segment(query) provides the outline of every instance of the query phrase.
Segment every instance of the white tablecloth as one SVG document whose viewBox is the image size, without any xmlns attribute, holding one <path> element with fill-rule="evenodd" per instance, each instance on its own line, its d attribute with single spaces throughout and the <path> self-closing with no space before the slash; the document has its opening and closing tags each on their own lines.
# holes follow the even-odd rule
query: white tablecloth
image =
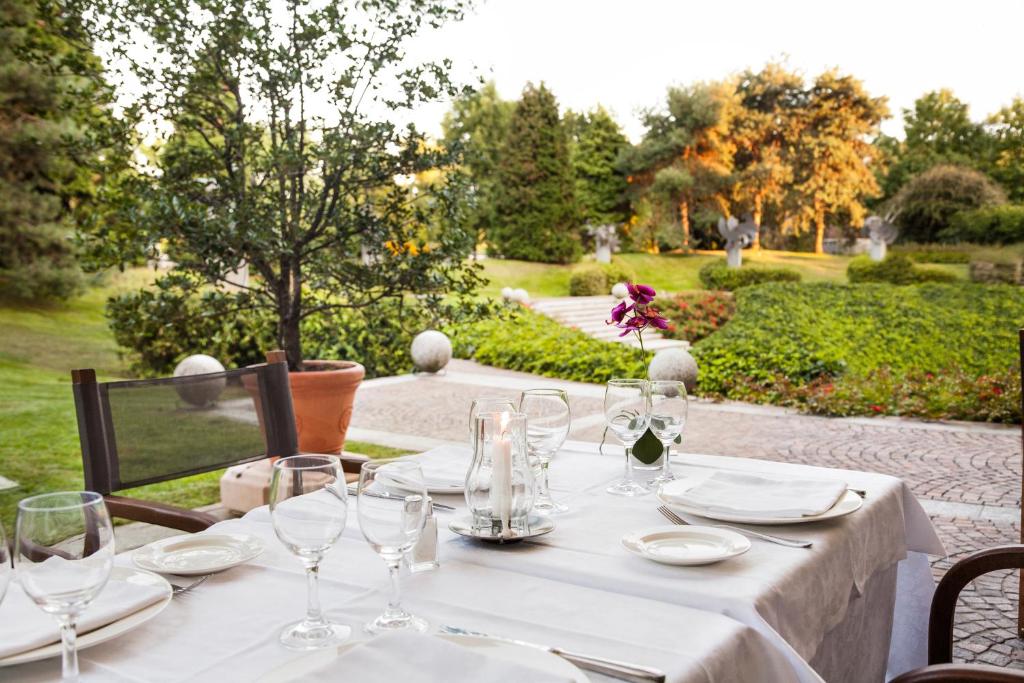
<svg viewBox="0 0 1024 683">
<path fill-rule="evenodd" d="M 747 683 L 821 680 L 808 663 L 813 662 L 828 680 L 881 681 L 888 652 L 891 670 L 918 664 L 923 654 L 923 632 L 932 582 L 921 552 L 942 553 L 942 548 L 921 508 L 900 481 L 887 476 L 842 472 L 851 485 L 869 491 L 862 510 L 829 523 L 776 528 L 779 534 L 815 540 L 811 551 L 756 542 L 746 555 L 709 567 L 682 568 L 653 564 L 628 554 L 618 542 L 625 531 L 663 524 L 654 498 L 624 499 L 604 494 L 603 487 L 621 471 L 621 457 L 599 456 L 580 446 L 561 452 L 552 465 L 552 487 L 573 511 L 556 519 L 556 531 L 533 542 L 504 547 L 482 546 L 446 531 L 453 513 L 439 512 L 441 569 L 404 578 L 405 604 L 435 624 L 447 624 L 574 649 L 663 668 L 671 681 Z M 113 682 L 248 681 L 296 656 L 276 643 L 280 626 L 303 615 L 306 590 L 299 563 L 274 537 L 266 508 L 259 508 L 240 520 L 221 523 L 210 529 L 258 534 L 268 550 L 250 564 L 219 574 L 184 598 L 176 598 L 163 614 L 138 630 L 81 653 L 84 680 Z M 353 504 L 346 534 L 322 565 L 321 599 L 329 615 L 357 630 L 383 608 L 388 590 L 384 565 L 361 538 Z M 686 456 L 676 469 L 681 473 L 698 473 L 712 466 L 776 473 L 815 473 L 813 468 L 708 456 Z M 59 660 L 0 670 L 0 680 L 53 681 Z M 469 458 L 465 451 L 442 448 L 423 457 L 447 462 Z M 898 562 L 900 579 L 892 652 L 888 643 Z M 462 505 L 458 497 L 445 496 L 446 502 Z"/>
</svg>

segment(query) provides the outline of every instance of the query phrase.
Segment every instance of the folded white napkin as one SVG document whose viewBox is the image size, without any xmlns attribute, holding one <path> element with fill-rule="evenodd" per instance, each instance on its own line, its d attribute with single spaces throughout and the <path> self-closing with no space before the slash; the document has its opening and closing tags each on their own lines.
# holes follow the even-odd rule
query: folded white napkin
<svg viewBox="0 0 1024 683">
<path fill-rule="evenodd" d="M 521 662 L 501 658 L 488 653 L 486 648 L 464 646 L 430 635 L 397 632 L 379 636 L 356 646 L 314 673 L 303 676 L 303 681 L 331 683 L 354 676 L 361 683 L 434 683 L 439 680 L 448 683 L 515 683 L 526 681 L 533 683 L 572 683 L 572 678 L 544 672 Z"/>
<path fill-rule="evenodd" d="M 14 581 L 10 585 L 0 607 L 0 658 L 9 656 L 58 642 L 60 638 L 58 621 L 55 617 L 42 611 L 26 594 L 19 582 Z M 112 577 L 94 601 L 86 608 L 77 621 L 77 633 L 82 634 L 99 628 L 138 611 L 160 600 L 167 593 L 163 588 L 145 585 L 139 585 Z"/>
<path fill-rule="evenodd" d="M 443 489 L 448 488 L 457 489 L 453 492 L 459 493 L 464 486 L 467 473 L 471 463 L 471 456 L 464 459 L 448 459 L 442 460 L 438 459 L 424 460 L 419 457 L 409 459 L 420 464 L 427 489 Z"/>
<path fill-rule="evenodd" d="M 704 481 L 685 491 L 686 481 L 671 482 L 663 487 L 662 496 L 668 501 L 718 514 L 774 518 L 789 518 L 821 514 L 833 507 L 845 493 L 847 486 L 845 482 L 833 480 L 783 479 L 745 473 L 718 471 Z"/>
</svg>

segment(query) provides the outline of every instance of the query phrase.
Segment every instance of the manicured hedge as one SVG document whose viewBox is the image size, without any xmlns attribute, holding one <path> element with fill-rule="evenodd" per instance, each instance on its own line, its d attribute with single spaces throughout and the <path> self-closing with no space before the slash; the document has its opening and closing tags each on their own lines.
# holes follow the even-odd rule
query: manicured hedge
<svg viewBox="0 0 1024 683">
<path fill-rule="evenodd" d="M 916 263 L 947 264 L 966 264 L 970 262 L 973 251 L 977 249 L 977 245 L 967 244 L 927 244 L 908 243 L 889 246 L 889 252 L 904 255 Z"/>
<path fill-rule="evenodd" d="M 927 284 L 897 288 L 885 284 L 845 285 L 818 283 L 805 285 L 773 284 L 737 292 L 737 315 L 719 331 L 696 345 L 693 351 L 700 368 L 700 393 L 729 398 L 792 405 L 827 414 L 897 414 L 936 418 L 1019 421 L 1020 392 L 1017 359 L 1017 330 L 1024 322 L 1024 290 L 1003 286 Z"/>
<path fill-rule="evenodd" d="M 620 282 L 634 281 L 636 277 L 634 271 L 627 266 L 616 261 L 609 264 L 590 263 L 579 266 L 573 269 L 569 284 L 569 296 L 597 296 L 610 294 L 611 287 Z"/>
<path fill-rule="evenodd" d="M 699 272 L 699 277 L 702 284 L 707 290 L 719 290 L 732 291 L 744 287 L 769 282 L 798 282 L 802 279 L 800 273 L 792 269 L 749 265 L 738 268 L 729 268 L 725 261 L 714 261 L 703 266 Z"/>
<path fill-rule="evenodd" d="M 1010 244 L 1024 241 L 1024 205 L 1001 205 L 956 213 L 950 220 L 950 226 L 939 232 L 938 239 L 948 242 L 972 242 L 980 244 Z"/>
<path fill-rule="evenodd" d="M 950 283 L 958 281 L 956 275 L 947 271 L 915 265 L 907 256 L 900 254 L 889 254 L 882 262 L 875 262 L 865 255 L 854 258 L 849 264 L 847 270 L 847 277 L 850 283 L 886 282 L 891 284 L 902 285 L 930 282 L 939 282 Z"/>
</svg>

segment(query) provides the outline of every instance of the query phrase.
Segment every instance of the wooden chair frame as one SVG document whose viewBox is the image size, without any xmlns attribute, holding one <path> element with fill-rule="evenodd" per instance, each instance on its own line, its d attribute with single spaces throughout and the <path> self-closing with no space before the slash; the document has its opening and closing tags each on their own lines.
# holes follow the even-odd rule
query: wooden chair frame
<svg viewBox="0 0 1024 683">
<path fill-rule="evenodd" d="M 156 502 L 121 496 L 112 494 L 120 488 L 116 465 L 117 456 L 113 441 L 108 435 L 113 434 L 113 425 L 93 369 L 75 369 L 71 373 L 82 451 L 85 488 L 102 494 L 111 516 L 192 532 L 202 531 L 218 521 L 214 516 L 202 512 Z M 160 477 L 134 484 L 171 480 L 192 474 L 269 457 L 283 457 L 298 454 L 298 443 L 285 354 L 282 350 L 269 351 L 261 374 L 263 406 L 261 418 L 267 443 L 267 453 L 174 476 Z M 344 472 L 358 473 L 361 466 L 368 458 L 351 455 L 341 455 Z"/>
</svg>

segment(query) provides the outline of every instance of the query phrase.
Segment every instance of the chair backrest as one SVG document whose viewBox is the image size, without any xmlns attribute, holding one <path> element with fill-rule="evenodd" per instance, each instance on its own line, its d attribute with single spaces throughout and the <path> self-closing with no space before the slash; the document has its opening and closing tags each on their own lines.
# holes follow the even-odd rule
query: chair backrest
<svg viewBox="0 0 1024 683">
<path fill-rule="evenodd" d="M 82 452 L 86 488 L 105 495 L 136 486 L 170 480 L 272 456 L 286 457 L 298 453 L 297 438 L 287 367 L 280 353 L 269 352 L 267 364 L 215 373 L 168 378 L 98 383 L 93 369 L 71 371 Z"/>
</svg>

